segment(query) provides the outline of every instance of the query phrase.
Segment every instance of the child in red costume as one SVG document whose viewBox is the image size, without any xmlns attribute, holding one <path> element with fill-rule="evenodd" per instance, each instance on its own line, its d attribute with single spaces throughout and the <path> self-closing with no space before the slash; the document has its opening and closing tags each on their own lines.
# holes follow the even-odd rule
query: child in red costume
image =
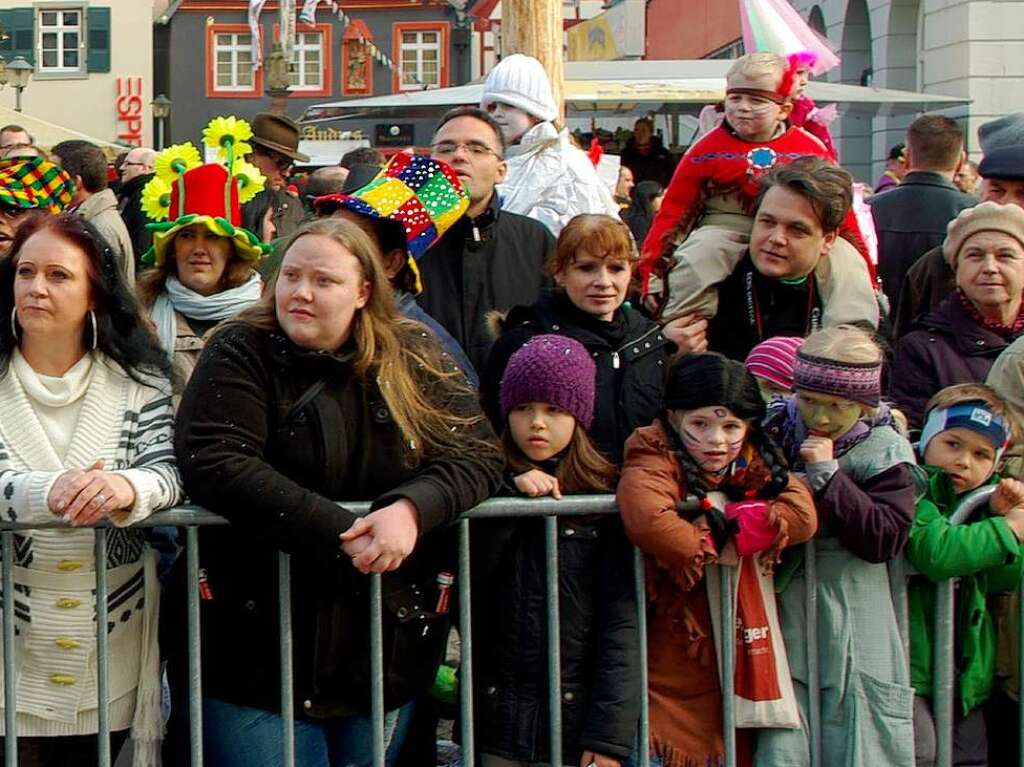
<svg viewBox="0 0 1024 767">
<path fill-rule="evenodd" d="M 669 319 L 691 314 L 713 317 L 717 311 L 717 284 L 731 273 L 747 248 L 761 177 L 779 163 L 787 163 L 807 154 L 833 159 L 826 145 L 803 129 L 786 124 L 794 105 L 790 98 L 797 72 L 784 57 L 769 53 L 754 53 L 741 57 L 728 72 L 724 122 L 693 145 L 678 166 L 642 249 L 641 274 L 645 294 L 657 296 L 663 317 Z M 878 317 L 874 269 L 867 256 L 855 217 L 850 213 L 828 258 L 823 258 L 815 274 L 824 303 L 823 324 L 866 323 L 877 327 Z"/>
</svg>

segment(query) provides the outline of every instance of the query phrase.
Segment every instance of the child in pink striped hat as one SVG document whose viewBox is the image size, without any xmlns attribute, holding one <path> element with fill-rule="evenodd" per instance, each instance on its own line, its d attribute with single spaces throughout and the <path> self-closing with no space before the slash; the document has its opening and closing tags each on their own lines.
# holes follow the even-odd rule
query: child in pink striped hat
<svg viewBox="0 0 1024 767">
<path fill-rule="evenodd" d="M 762 397 L 766 403 L 782 398 L 787 398 L 793 393 L 794 379 L 794 368 L 797 351 L 805 339 L 798 337 L 777 336 L 766 340 L 754 347 L 747 356 L 745 363 L 747 370 L 757 381 Z"/>
</svg>

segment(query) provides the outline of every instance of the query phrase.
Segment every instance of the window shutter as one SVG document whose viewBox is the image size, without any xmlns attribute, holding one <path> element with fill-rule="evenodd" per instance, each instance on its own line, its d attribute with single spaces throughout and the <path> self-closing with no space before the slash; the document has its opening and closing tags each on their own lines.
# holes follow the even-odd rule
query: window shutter
<svg viewBox="0 0 1024 767">
<path fill-rule="evenodd" d="M 16 8 L 10 11 L 11 17 L 9 32 L 11 36 L 11 45 L 10 54 L 11 58 L 21 55 L 31 64 L 35 65 L 34 8 Z M 5 59 L 7 56 L 6 49 L 0 49 L 4 51 Z"/>
<path fill-rule="evenodd" d="M 87 72 L 109 72 L 111 68 L 111 48 L 110 43 L 111 9 L 107 7 L 89 7 L 87 18 Z"/>
</svg>

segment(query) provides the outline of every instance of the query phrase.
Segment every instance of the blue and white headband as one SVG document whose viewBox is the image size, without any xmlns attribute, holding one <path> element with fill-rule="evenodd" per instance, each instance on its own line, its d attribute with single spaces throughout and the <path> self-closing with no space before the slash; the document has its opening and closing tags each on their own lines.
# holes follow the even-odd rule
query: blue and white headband
<svg viewBox="0 0 1024 767">
<path fill-rule="evenodd" d="M 943 431 L 955 428 L 966 428 L 979 434 L 991 443 L 995 449 L 995 463 L 998 464 L 1009 442 L 1010 432 L 1008 425 L 1002 417 L 992 412 L 983 401 L 956 404 L 948 408 L 936 408 L 929 412 L 918 442 L 918 453 L 923 457 L 932 438 Z"/>
</svg>

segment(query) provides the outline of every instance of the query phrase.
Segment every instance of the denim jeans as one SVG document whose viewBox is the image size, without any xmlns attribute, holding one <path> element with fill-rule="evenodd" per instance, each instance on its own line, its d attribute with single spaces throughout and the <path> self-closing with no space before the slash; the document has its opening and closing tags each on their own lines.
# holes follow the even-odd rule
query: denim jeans
<svg viewBox="0 0 1024 767">
<path fill-rule="evenodd" d="M 283 751 L 281 715 L 275 713 L 207 698 L 203 702 L 204 732 L 204 755 L 207 763 L 219 767 L 281 767 Z M 372 763 L 372 719 L 365 717 L 354 716 L 327 720 L 295 720 L 295 762 L 298 767 L 369 767 Z M 413 702 L 385 715 L 384 729 L 387 767 L 394 767 L 413 712 Z"/>
</svg>

